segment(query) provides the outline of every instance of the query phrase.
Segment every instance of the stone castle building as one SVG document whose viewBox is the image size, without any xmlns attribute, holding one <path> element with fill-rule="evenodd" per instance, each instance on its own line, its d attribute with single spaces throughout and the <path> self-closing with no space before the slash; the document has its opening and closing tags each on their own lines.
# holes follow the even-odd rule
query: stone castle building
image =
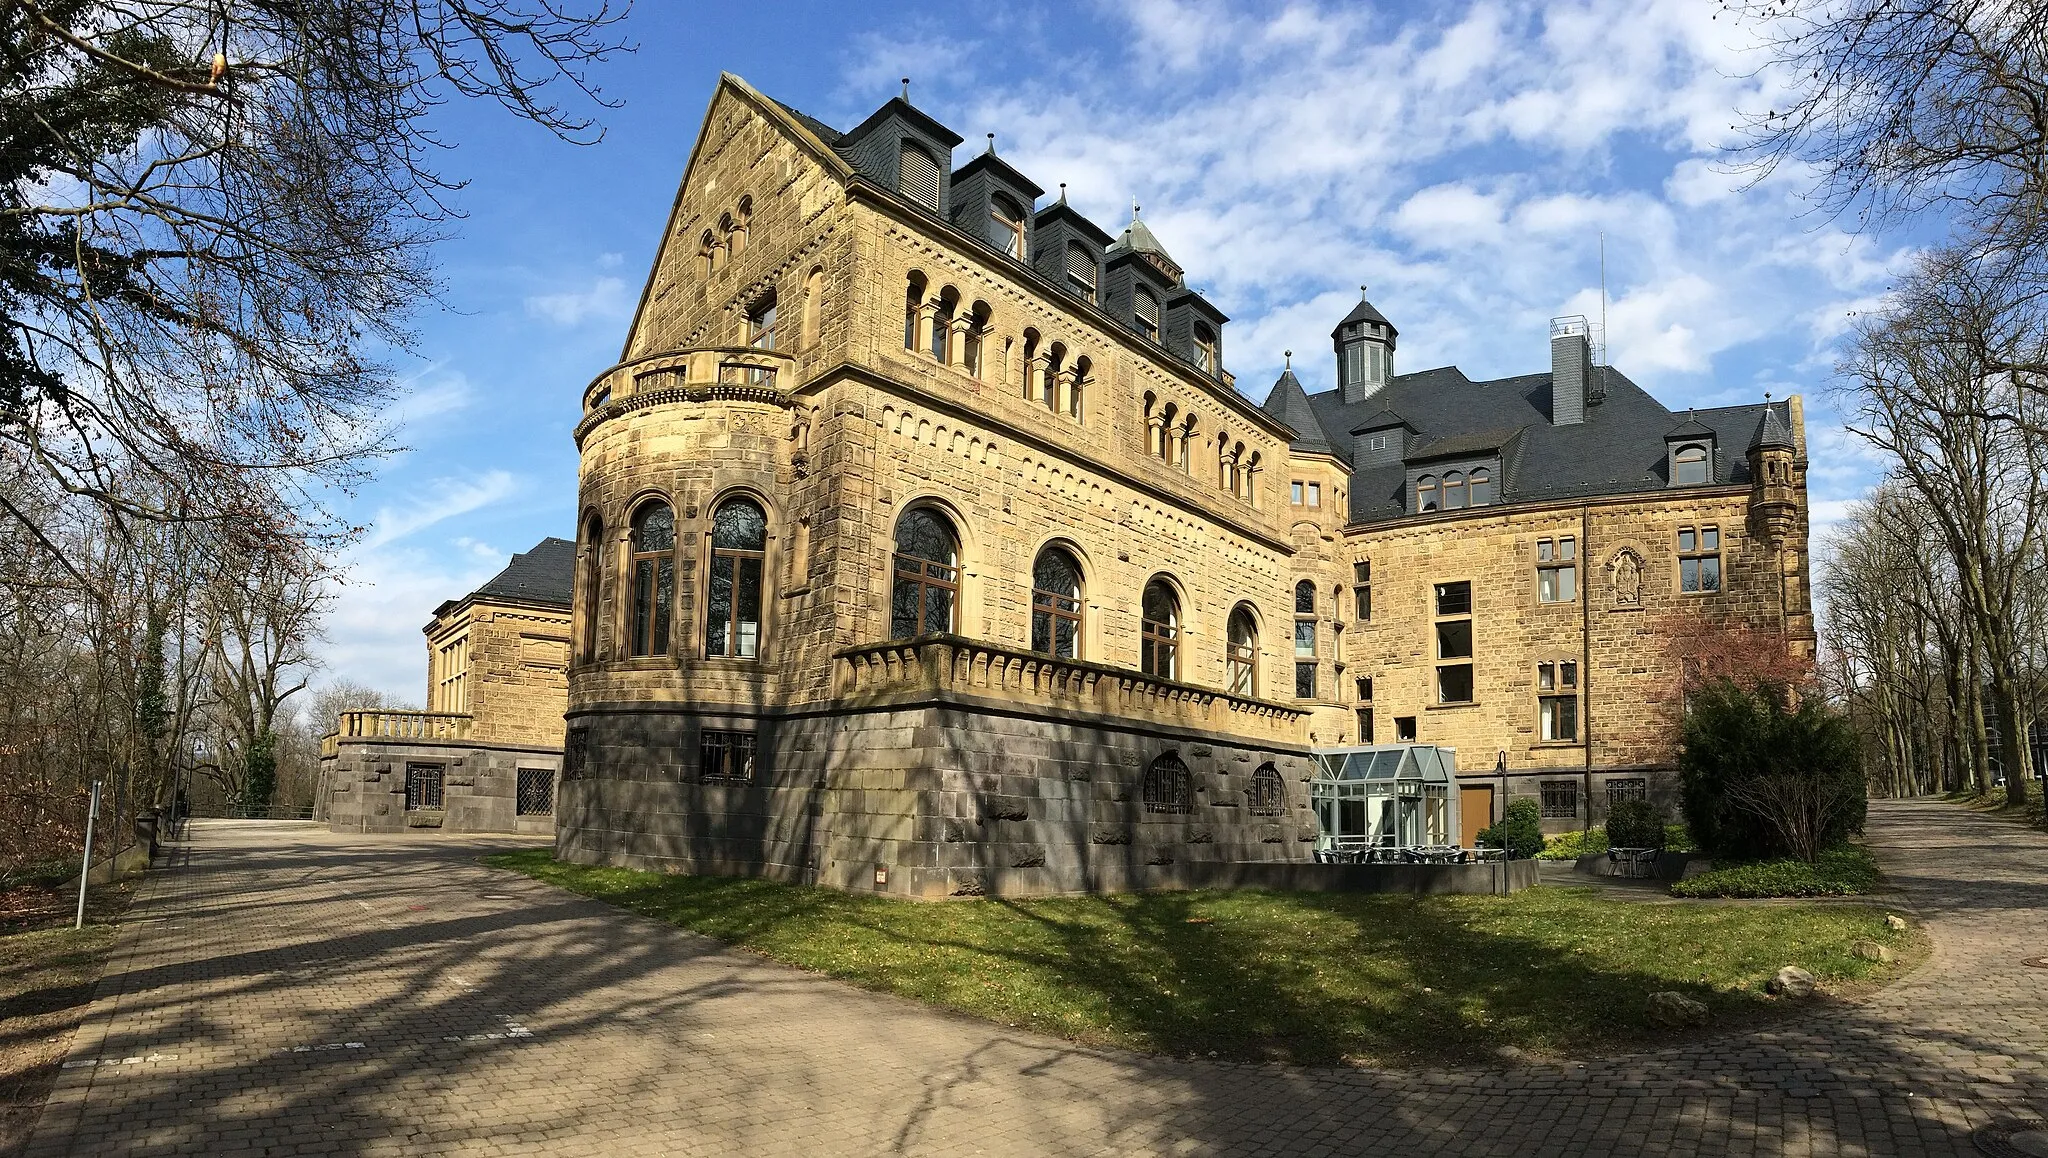
<svg viewBox="0 0 2048 1158">
<path fill-rule="evenodd" d="M 449 831 L 551 832 L 563 741 L 563 714 L 567 698 L 574 543 L 550 537 L 512 558 L 505 569 L 464 598 L 442 602 L 425 628 L 428 664 L 426 712 L 366 709 L 342 712 L 334 732 L 323 738 L 320 781 L 314 815 L 338 831 L 391 831 L 432 827 Z"/>
<path fill-rule="evenodd" d="M 559 852 L 566 860 L 757 874 L 914 896 L 1140 887 L 1200 880 L 1203 865 L 1307 859 L 1317 827 L 1304 786 L 1317 748 L 1414 740 L 1458 749 L 1465 833 L 1500 812 L 1498 752 L 1512 793 L 1537 796 L 1552 828 L 1599 820 L 1611 798 L 1669 795 L 1680 681 L 1695 642 L 1734 632 L 1791 655 L 1811 654 L 1801 400 L 1673 413 L 1599 358 L 1582 318 L 1552 323 L 1546 372 L 1475 382 L 1453 367 L 1397 372 L 1398 327 L 1366 301 L 1334 324 L 1335 390 L 1310 396 L 1289 369 L 1256 406 L 1224 367 L 1226 314 L 1197 291 L 1138 215 L 1115 237 L 987 148 L 955 166 L 960 137 L 900 97 L 848 131 L 837 131 L 725 76 L 714 94 L 619 360 L 585 390 Z"/>
</svg>

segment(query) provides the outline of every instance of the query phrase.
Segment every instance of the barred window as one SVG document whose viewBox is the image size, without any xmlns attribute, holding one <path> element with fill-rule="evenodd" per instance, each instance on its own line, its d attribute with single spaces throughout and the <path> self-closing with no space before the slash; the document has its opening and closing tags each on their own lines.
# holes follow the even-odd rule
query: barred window
<svg viewBox="0 0 2048 1158">
<path fill-rule="evenodd" d="M 408 810 L 438 810 L 443 808 L 443 782 L 444 768 L 441 764 L 408 763 L 406 767 L 405 780 Z"/>
<path fill-rule="evenodd" d="M 1284 808 L 1285 798 L 1284 784 L 1274 764 L 1269 762 L 1259 766 L 1254 773 L 1251 787 L 1248 792 L 1249 811 L 1252 815 L 1269 816 L 1280 814 Z"/>
<path fill-rule="evenodd" d="M 753 780 L 757 738 L 754 732 L 706 728 L 701 733 L 700 758 L 700 779 L 706 782 L 725 782 L 744 783 Z"/>
<path fill-rule="evenodd" d="M 551 815 L 553 811 L 554 771 L 546 768 L 518 768 L 517 773 L 517 790 L 515 808 L 516 815 Z"/>
<path fill-rule="evenodd" d="M 1185 814 L 1193 811 L 1193 789 L 1191 772 L 1178 756 L 1169 752 L 1158 757 L 1147 769 L 1143 783 L 1143 807 L 1147 813 Z"/>
<path fill-rule="evenodd" d="M 1546 819 L 1569 819 L 1578 816 L 1578 782 L 1569 780 L 1550 780 L 1540 782 L 1541 805 L 1540 816 Z"/>
<path fill-rule="evenodd" d="M 1609 807 L 1619 803 L 1633 801 L 1639 802 L 1648 800 L 1648 785 L 1647 778 L 1616 778 L 1605 781 Z"/>
</svg>

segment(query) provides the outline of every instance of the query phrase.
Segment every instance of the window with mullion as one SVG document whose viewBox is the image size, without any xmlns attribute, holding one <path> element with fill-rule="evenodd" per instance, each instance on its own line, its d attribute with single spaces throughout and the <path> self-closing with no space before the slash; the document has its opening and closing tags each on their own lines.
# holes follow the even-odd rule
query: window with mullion
<svg viewBox="0 0 2048 1158">
<path fill-rule="evenodd" d="M 1577 596 L 1576 540 L 1572 536 L 1554 539 L 1539 539 L 1537 546 L 1537 563 L 1538 597 L 1540 602 L 1576 602 Z"/>
<path fill-rule="evenodd" d="M 917 506 L 904 514 L 897 525 L 896 549 L 892 554 L 891 638 L 904 639 L 929 634 L 953 632 L 959 587 L 958 540 L 948 519 L 931 509 Z"/>
<path fill-rule="evenodd" d="M 631 656 L 641 657 L 663 655 L 669 651 L 671 618 L 675 594 L 675 535 L 673 510 L 665 503 L 655 502 L 644 506 L 633 521 Z"/>
<path fill-rule="evenodd" d="M 1679 528 L 1677 539 L 1681 591 L 1685 593 L 1712 593 L 1722 590 L 1722 572 L 1720 534 L 1717 526 Z"/>
<path fill-rule="evenodd" d="M 1179 611 L 1177 598 L 1162 582 L 1154 581 L 1147 586 L 1141 602 L 1141 671 L 1148 675 L 1170 680 L 1178 678 L 1177 655 L 1178 649 Z"/>
<path fill-rule="evenodd" d="M 1078 658 L 1082 615 L 1080 569 L 1072 556 L 1060 547 L 1051 547 L 1041 553 L 1033 568 L 1031 647 L 1033 651 L 1058 658 Z"/>
<path fill-rule="evenodd" d="M 1436 619 L 1434 625 L 1438 704 L 1470 703 L 1474 700 L 1473 635 L 1471 585 L 1468 580 L 1435 584 L 1434 592 Z"/>
</svg>

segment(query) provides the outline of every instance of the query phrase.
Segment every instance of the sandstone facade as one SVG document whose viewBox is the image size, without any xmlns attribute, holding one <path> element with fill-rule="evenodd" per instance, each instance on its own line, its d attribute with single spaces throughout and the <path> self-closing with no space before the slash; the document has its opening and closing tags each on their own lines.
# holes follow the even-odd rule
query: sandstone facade
<svg viewBox="0 0 2048 1158">
<path fill-rule="evenodd" d="M 1221 367 L 1223 314 L 1191 290 L 1141 221 L 1115 242 L 992 155 L 950 168 L 952 134 L 901 99 L 842 135 L 726 77 L 713 98 L 621 358 L 585 390 L 559 853 L 567 859 L 784 877 L 914 896 L 1128 887 L 1158 880 L 1167 864 L 1306 860 L 1314 833 L 1304 786 L 1313 749 L 1373 740 L 1453 745 L 1482 796 L 1505 750 L 1516 793 L 1573 780 L 1575 817 L 1599 819 L 1607 780 L 1662 793 L 1673 760 L 1674 710 L 1692 642 L 1740 627 L 1790 654 L 1811 647 L 1805 584 L 1804 444 L 1797 398 L 1772 412 L 1790 437 L 1745 449 L 1760 407 L 1694 419 L 1717 462 L 1704 484 L 1517 498 L 1550 435 L 1526 430 L 1492 446 L 1499 488 L 1485 504 L 1456 510 L 1379 511 L 1387 468 L 1366 468 L 1367 442 L 1292 404 L 1298 383 L 1255 406 Z M 1443 704 L 1439 585 L 1469 583 L 1470 693 Z M 1539 665 L 1572 663 L 1572 739 L 1544 741 L 1539 724 Z M 1618 377 L 1583 421 L 1593 434 L 1662 408 Z M 1538 543 L 1573 540 L 1575 596 L 1539 600 Z M 1703 527 L 1715 530 L 1716 591 L 1681 592 L 1678 535 L 1690 529 L 1695 574 Z M 914 524 L 950 540 L 934 553 L 906 537 Z M 1422 386 L 1392 373 L 1390 328 L 1386 398 Z"/>
</svg>

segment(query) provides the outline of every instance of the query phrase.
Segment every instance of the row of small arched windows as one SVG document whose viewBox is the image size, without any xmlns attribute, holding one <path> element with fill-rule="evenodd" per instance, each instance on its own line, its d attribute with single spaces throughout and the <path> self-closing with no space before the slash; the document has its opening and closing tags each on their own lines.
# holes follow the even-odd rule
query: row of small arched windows
<svg viewBox="0 0 2048 1158">
<path fill-rule="evenodd" d="M 1491 505 L 1494 495 L 1490 470 L 1477 467 L 1469 472 L 1454 470 L 1444 472 L 1442 476 L 1422 475 L 1415 483 L 1416 512 L 1451 510 Z"/>
<path fill-rule="evenodd" d="M 1192 474 L 1198 418 L 1191 412 L 1183 412 L 1172 401 L 1162 405 L 1156 395 L 1148 392 L 1143 399 L 1143 418 L 1145 425 L 1147 454 Z M 1243 442 L 1223 432 L 1212 443 L 1216 457 L 1218 485 L 1225 491 L 1256 506 L 1259 479 L 1264 470 L 1260 452 L 1247 450 Z"/>
<path fill-rule="evenodd" d="M 1010 368 L 1012 339 L 1002 340 L 999 364 L 991 368 L 992 309 L 980 300 L 964 305 L 959 290 L 946 285 L 933 295 L 923 274 L 912 272 L 907 279 L 902 340 L 906 349 L 927 353 L 940 362 L 979 380 L 994 374 L 1019 386 L 1025 400 L 1077 421 L 1083 419 L 1085 395 L 1093 380 L 1091 359 L 1073 355 L 1061 341 L 1045 342 L 1036 329 L 1026 329 L 1022 336 L 1022 373 L 1013 378 Z"/>
<path fill-rule="evenodd" d="M 957 631 L 960 589 L 959 536 L 951 520 L 935 507 L 917 506 L 905 512 L 898 521 L 894 542 L 890 607 L 890 638 L 899 639 Z M 1042 549 L 1032 566 L 1030 650 L 1056 658 L 1081 659 L 1085 594 L 1082 568 L 1071 549 L 1054 543 Z M 1140 671 L 1169 681 L 1182 678 L 1182 607 L 1174 586 L 1157 576 L 1144 587 L 1140 600 Z M 1226 648 L 1228 686 L 1233 695 L 1256 695 L 1259 647 L 1257 613 L 1250 604 L 1239 604 L 1228 618 Z"/>
<path fill-rule="evenodd" d="M 753 209 L 751 195 L 741 197 L 734 211 L 722 214 L 716 228 L 706 228 L 700 237 L 699 264 L 700 275 L 706 277 L 722 269 L 745 250 L 748 243 Z"/>
</svg>

